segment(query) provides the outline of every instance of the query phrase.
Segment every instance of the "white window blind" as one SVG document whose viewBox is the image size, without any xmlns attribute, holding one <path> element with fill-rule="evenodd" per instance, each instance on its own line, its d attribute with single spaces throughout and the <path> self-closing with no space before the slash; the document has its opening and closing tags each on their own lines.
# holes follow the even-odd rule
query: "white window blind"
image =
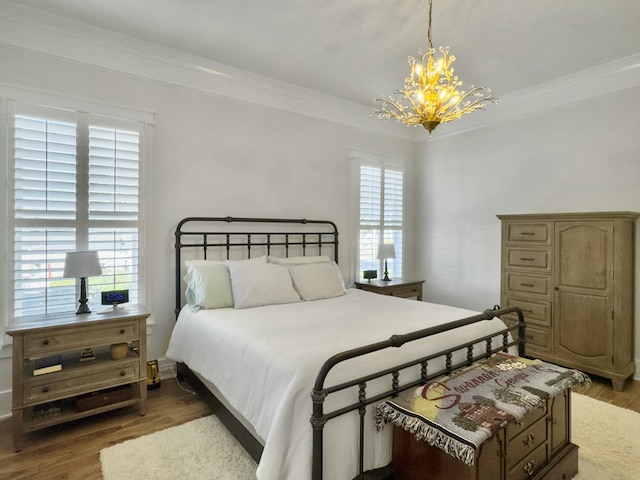
<svg viewBox="0 0 640 480">
<path fill-rule="evenodd" d="M 89 278 L 88 301 L 94 308 L 100 305 L 100 291 L 129 288 L 131 302 L 138 301 L 139 292 L 140 180 L 140 139 L 143 127 L 142 123 L 16 103 L 13 126 L 13 206 L 14 217 L 13 282 L 13 316 L 18 317 L 48 313 L 76 311 L 78 298 L 76 279 L 62 278 L 66 252 L 77 250 L 98 250 L 104 275 Z"/>
<path fill-rule="evenodd" d="M 402 276 L 403 254 L 404 206 L 404 171 L 401 166 L 384 162 L 377 162 L 360 160 L 359 169 L 359 225 L 358 264 L 358 278 L 363 278 L 363 270 L 377 270 L 380 279 L 384 270 L 384 261 L 378 258 L 378 248 L 381 243 L 394 243 L 395 259 L 387 259 L 390 278 L 398 278 Z"/>
</svg>

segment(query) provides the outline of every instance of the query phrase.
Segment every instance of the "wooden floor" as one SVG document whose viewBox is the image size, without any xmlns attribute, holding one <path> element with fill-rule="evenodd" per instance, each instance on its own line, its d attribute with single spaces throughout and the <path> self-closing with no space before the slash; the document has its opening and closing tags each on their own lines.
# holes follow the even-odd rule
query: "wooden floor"
<svg viewBox="0 0 640 480">
<path fill-rule="evenodd" d="M 148 390 L 147 414 L 143 417 L 133 408 L 114 411 L 28 434 L 25 438 L 25 447 L 18 453 L 13 452 L 12 432 L 10 419 L 0 421 L 0 479 L 75 480 L 102 480 L 99 453 L 101 449 L 126 440 L 184 423 L 212 413 L 198 396 L 185 391 L 178 386 L 175 380 L 163 380 L 160 389 Z M 187 383 L 185 388 L 192 389 Z"/>
<path fill-rule="evenodd" d="M 62 480 L 67 479 L 98 480 L 102 479 L 99 457 L 100 450 L 110 445 L 195 419 L 212 413 L 208 407 L 196 396 L 181 389 L 174 380 L 164 380 L 160 389 L 149 391 L 147 415 L 142 417 L 133 410 L 113 412 L 33 433 L 28 435 L 23 450 L 17 453 L 13 452 L 10 419 L 0 421 L 0 479 L 49 479 Z M 640 412 L 640 382 L 636 381 L 629 383 L 623 392 L 614 392 L 609 381 L 593 378 L 593 385 L 590 390 L 582 393 L 602 401 Z"/>
</svg>

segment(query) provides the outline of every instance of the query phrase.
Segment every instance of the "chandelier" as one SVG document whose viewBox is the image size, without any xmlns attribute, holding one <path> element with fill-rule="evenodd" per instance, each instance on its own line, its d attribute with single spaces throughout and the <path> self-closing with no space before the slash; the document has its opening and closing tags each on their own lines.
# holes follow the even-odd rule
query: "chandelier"
<svg viewBox="0 0 640 480">
<path fill-rule="evenodd" d="M 425 53 L 419 50 L 419 57 L 409 57 L 410 75 L 405 80 L 404 89 L 395 89 L 394 96 L 376 98 L 374 102 L 379 102 L 383 105 L 372 113 L 385 120 L 392 118 L 409 126 L 421 125 L 430 133 L 441 123 L 449 122 L 475 110 L 482 109 L 487 102 L 495 103 L 499 100 L 492 96 L 491 88 L 470 86 L 470 91 L 458 90 L 462 83 L 455 74 L 451 65 L 456 59 L 454 55 L 449 54 L 449 47 L 438 47 L 442 57 L 435 62 L 432 38 L 432 0 L 429 0 L 429 12 L 428 35 L 429 50 Z"/>
</svg>

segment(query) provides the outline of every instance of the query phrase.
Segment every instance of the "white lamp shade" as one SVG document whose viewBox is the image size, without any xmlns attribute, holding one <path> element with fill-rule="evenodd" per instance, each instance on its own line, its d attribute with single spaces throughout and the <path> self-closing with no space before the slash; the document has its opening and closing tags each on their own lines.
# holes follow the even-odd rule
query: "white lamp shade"
<svg viewBox="0 0 640 480">
<path fill-rule="evenodd" d="M 395 251 L 394 244 L 390 244 L 386 243 L 385 244 L 381 244 L 379 245 L 378 254 L 378 258 L 381 259 L 390 259 L 395 258 Z"/>
<path fill-rule="evenodd" d="M 102 272 L 97 251 L 78 251 L 76 252 L 68 252 L 66 253 L 63 277 L 68 278 L 85 278 L 102 274 Z"/>
</svg>

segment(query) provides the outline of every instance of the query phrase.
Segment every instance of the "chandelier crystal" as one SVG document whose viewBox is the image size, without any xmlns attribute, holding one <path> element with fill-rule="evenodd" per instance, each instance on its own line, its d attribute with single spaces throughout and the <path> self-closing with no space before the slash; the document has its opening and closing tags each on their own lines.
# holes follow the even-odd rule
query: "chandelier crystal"
<svg viewBox="0 0 640 480">
<path fill-rule="evenodd" d="M 409 126 L 421 125 L 431 133 L 441 123 L 450 122 L 478 109 L 483 109 L 487 102 L 495 103 L 499 100 L 493 96 L 490 88 L 470 86 L 468 93 L 461 89 L 462 83 L 454 74 L 454 70 L 451 66 L 456 57 L 449 53 L 449 47 L 439 47 L 442 58 L 434 60 L 435 49 L 433 47 L 431 32 L 432 28 L 432 0 L 429 0 L 429 13 L 428 34 L 429 50 L 425 53 L 420 49 L 418 57 L 409 57 L 410 74 L 405 80 L 404 88 L 395 90 L 394 96 L 380 97 L 373 101 L 383 104 L 373 112 L 378 118 L 387 119 L 393 118 Z"/>
</svg>

